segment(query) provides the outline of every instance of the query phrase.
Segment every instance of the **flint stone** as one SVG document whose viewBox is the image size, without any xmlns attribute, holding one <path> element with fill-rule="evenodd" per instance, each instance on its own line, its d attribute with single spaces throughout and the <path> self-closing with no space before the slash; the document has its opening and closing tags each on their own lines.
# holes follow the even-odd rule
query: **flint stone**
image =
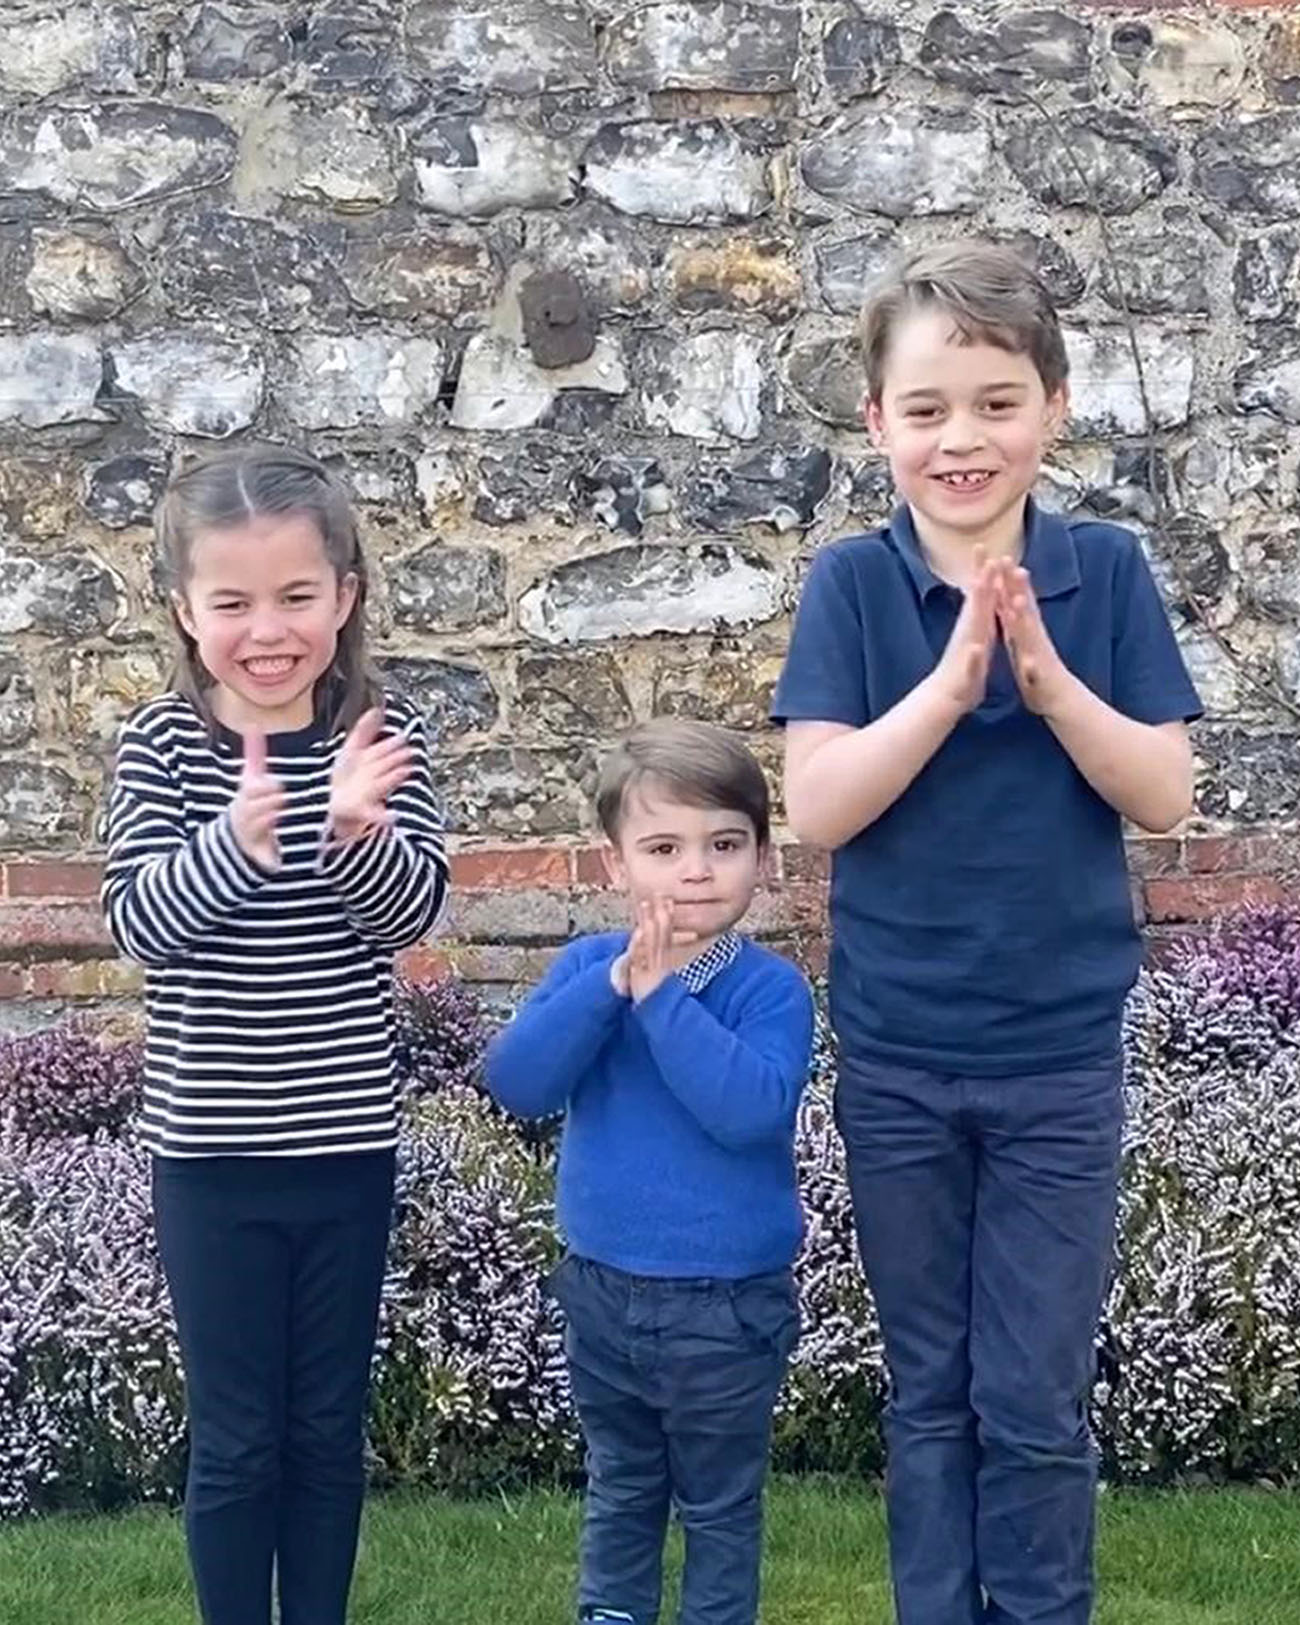
<svg viewBox="0 0 1300 1625">
<path fill-rule="evenodd" d="M 28 671 L 28 662 L 16 655 L 0 653 L 0 748 L 12 748 L 26 743 L 35 733 L 37 717 L 35 689 Z"/>
<path fill-rule="evenodd" d="M 419 421 L 439 397 L 444 361 L 442 346 L 435 340 L 368 331 L 350 335 L 304 335 L 292 341 L 288 370 L 280 389 L 282 405 L 293 421 L 306 428 L 353 428 L 365 426 L 411 425 Z"/>
<path fill-rule="evenodd" d="M 325 205 L 344 213 L 364 213 L 390 205 L 398 196 L 398 181 L 389 136 L 365 104 L 343 104 L 318 110 L 285 98 L 248 123 L 242 142 L 241 161 L 235 189 L 238 200 L 248 203 L 276 197 L 317 206 Z"/>
<path fill-rule="evenodd" d="M 253 424 L 262 402 L 264 375 L 263 362 L 252 345 L 184 333 L 129 340 L 110 351 L 118 391 L 138 397 L 145 420 L 153 427 L 173 433 L 223 439 Z"/>
<path fill-rule="evenodd" d="M 902 220 L 910 216 L 972 213 L 982 205 L 990 184 L 991 143 L 985 126 L 969 114 L 933 112 L 921 115 L 874 111 L 845 119 L 805 146 L 800 162 L 803 180 L 814 193 L 863 214 L 879 214 Z"/>
<path fill-rule="evenodd" d="M 1160 193 L 1176 178 L 1178 164 L 1172 147 L 1133 119 L 1107 111 L 1065 117 L 1059 127 L 1059 139 L 1044 131 L 1040 119 L 1026 119 L 1008 138 L 1005 151 L 1010 167 L 1029 193 L 1048 206 L 1091 208 L 1095 206 L 1107 214 L 1129 214 Z"/>
<path fill-rule="evenodd" d="M 304 233 L 263 220 L 212 208 L 175 215 L 168 223 L 158 254 L 160 289 L 174 316 L 186 321 L 202 321 L 218 310 L 223 317 L 282 332 L 346 309 L 346 292 L 317 240 Z"/>
<path fill-rule="evenodd" d="M 735 130 L 714 121 L 604 125 L 583 154 L 586 190 L 624 213 L 678 225 L 720 223 L 753 218 L 769 209 L 772 199 L 766 155 L 747 144 Z"/>
<path fill-rule="evenodd" d="M 821 320 L 813 319 L 804 323 L 793 335 L 785 359 L 785 376 L 792 391 L 808 410 L 823 421 L 844 428 L 863 428 L 862 402 L 865 391 L 865 379 L 854 332 L 846 327 L 835 327 Z"/>
<path fill-rule="evenodd" d="M 800 49 L 800 17 L 798 6 L 743 3 L 732 0 L 709 0 L 704 4 L 668 0 L 652 6 L 639 5 L 617 16 L 604 32 L 604 61 L 615 82 L 646 90 L 722 90 L 768 94 L 793 89 Z"/>
<path fill-rule="evenodd" d="M 1241 37 L 1231 28 L 1200 18 L 1157 18 L 1149 25 L 1150 43 L 1136 65 L 1137 82 L 1151 101 L 1164 108 L 1193 107 L 1221 107 L 1235 99 L 1241 91 L 1246 73 L 1246 56 Z"/>
<path fill-rule="evenodd" d="M 214 186 L 225 180 L 234 168 L 237 138 L 229 127 L 211 114 L 149 102 L 70 109 L 48 108 L 15 114 L 0 134 L 0 194 L 40 192 L 62 204 L 102 214 L 128 208 L 183 192 Z"/>
<path fill-rule="evenodd" d="M 567 141 L 527 127 L 518 121 L 452 117 L 439 120 L 420 136 L 414 159 L 418 203 L 432 211 L 457 218 L 486 219 L 509 209 L 558 208 L 575 197 L 576 167 L 574 151 Z"/>
<path fill-rule="evenodd" d="M 485 731 L 495 725 L 499 715 L 499 701 L 491 680 L 483 668 L 443 660 L 407 657 L 388 657 L 379 662 L 385 679 L 422 712 L 433 742 Z"/>
<path fill-rule="evenodd" d="M 607 528 L 634 536 L 640 536 L 649 517 L 666 513 L 671 505 L 671 498 L 660 463 L 653 457 L 611 456 L 600 459 L 592 467 L 576 470 L 572 482 L 575 498 Z"/>
<path fill-rule="evenodd" d="M 782 533 L 808 528 L 830 489 L 832 458 L 824 448 L 813 446 L 773 447 L 733 467 L 720 467 L 703 472 L 687 488 L 683 506 L 687 519 L 710 531 L 729 532 L 760 522 Z"/>
<path fill-rule="evenodd" d="M 857 316 L 867 291 L 885 272 L 897 256 L 898 246 L 895 232 L 891 229 L 861 232 L 851 237 L 823 240 L 815 243 L 812 252 L 818 286 L 824 301 L 834 313 Z"/>
<path fill-rule="evenodd" d="M 1135 374 L 1127 328 L 1096 327 L 1090 330 L 1070 329 L 1065 334 L 1070 364 L 1071 393 L 1070 428 L 1080 438 L 1144 434 L 1148 427 Z M 1139 329 L 1139 344 L 1155 427 L 1175 428 L 1189 420 L 1195 358 L 1187 335 L 1153 327 Z"/>
<path fill-rule="evenodd" d="M 890 18 L 880 15 L 865 15 L 856 10 L 833 21 L 822 39 L 823 70 L 828 88 L 840 101 L 879 95 L 901 64 L 902 54 L 898 29 Z"/>
<path fill-rule="evenodd" d="M 1119 237 L 1115 240 L 1116 268 L 1103 256 L 1099 277 L 1102 295 L 1113 308 L 1146 315 L 1171 313 L 1204 314 L 1209 312 L 1209 294 L 1206 279 L 1206 252 L 1204 242 L 1190 234 L 1167 231 L 1161 233 Z"/>
<path fill-rule="evenodd" d="M 0 337 L 0 422 L 14 422 L 34 430 L 62 424 L 98 420 L 103 416 L 96 404 L 103 380 L 103 362 L 99 344 L 87 336 L 36 332 L 17 337 Z"/>
<path fill-rule="evenodd" d="M 596 48 L 593 27 L 583 7 L 570 0 L 495 0 L 486 6 L 479 0 L 414 0 L 406 22 L 406 42 L 414 72 L 425 78 L 460 85 L 469 71 L 476 85 L 490 92 L 520 96 L 585 88 L 596 78 Z"/>
<path fill-rule="evenodd" d="M 1300 215 L 1300 111 L 1286 110 L 1250 120 L 1220 120 L 1199 139 L 1194 150 L 1196 184 L 1204 195 L 1230 212 L 1250 211 L 1266 218 L 1289 221 Z"/>
<path fill-rule="evenodd" d="M 85 504 L 87 512 L 100 523 L 111 529 L 121 529 L 150 522 L 167 484 L 169 470 L 165 457 L 125 453 L 91 469 L 87 477 Z"/>
<path fill-rule="evenodd" d="M 103 565 L 88 555 L 69 551 L 39 556 L 6 549 L 0 551 L 0 633 L 7 634 L 31 630 L 61 636 L 86 637 L 107 631 L 118 617 L 123 606 L 115 578 Z"/>
<path fill-rule="evenodd" d="M 1010 13 L 991 30 L 972 29 L 955 11 L 944 10 L 929 19 L 919 52 L 919 61 L 939 82 L 978 94 L 1005 95 L 1014 100 L 1022 83 L 1036 88 L 1045 81 L 1079 85 L 1089 77 L 1091 34 L 1087 26 L 1062 12 L 1045 9 Z"/>
<path fill-rule="evenodd" d="M 273 6 L 259 11 L 236 10 L 230 5 L 203 4 L 180 46 L 187 77 L 196 82 L 228 83 L 267 77 L 290 61 L 291 47 L 282 17 Z"/>
<path fill-rule="evenodd" d="M 356 308 L 392 318 L 437 317 L 448 321 L 490 306 L 499 291 L 500 275 L 487 245 L 461 228 L 444 229 L 422 224 L 411 229 L 351 235 L 339 270 Z"/>
<path fill-rule="evenodd" d="M 707 544 L 684 547 L 628 546 L 563 565 L 525 593 L 519 604 L 520 626 L 531 635 L 549 643 L 581 643 L 666 632 L 700 632 L 727 626 L 747 626 L 772 618 L 780 609 L 780 578 L 765 559 L 729 546 Z"/>
<path fill-rule="evenodd" d="M 464 353 L 450 422 L 457 429 L 501 430 L 531 427 L 547 419 L 563 391 L 593 392 L 617 397 L 627 392 L 628 382 L 621 351 L 616 338 L 601 334 L 590 359 L 568 367 L 541 368 L 518 339 L 509 333 L 490 330 L 472 335 Z"/>
<path fill-rule="evenodd" d="M 602 652 L 565 653 L 529 652 L 520 656 L 517 671 L 517 715 L 519 720 L 557 736 L 579 740 L 609 738 L 631 726 L 634 718 L 618 655 Z"/>
<path fill-rule="evenodd" d="M 1295 734 L 1276 731 L 1247 731 L 1239 726 L 1204 723 L 1197 728 L 1194 741 L 1197 760 L 1196 793 L 1197 812 L 1209 818 L 1232 818 L 1241 824 L 1272 823 L 1293 820 L 1300 814 L 1300 777 L 1294 769 L 1300 742 Z"/>
<path fill-rule="evenodd" d="M 1288 324 L 1279 328 L 1265 328 L 1258 331 L 1256 345 L 1234 375 L 1236 401 L 1240 409 L 1247 412 L 1262 411 L 1287 423 L 1300 424 L 1300 339 Z"/>
<path fill-rule="evenodd" d="M 593 767 L 586 755 L 569 746 L 559 750 L 504 748 L 469 751 L 450 758 L 435 757 L 434 776 L 450 832 L 480 833 L 486 829 L 501 837 L 567 834 L 586 825 Z M 543 927 L 542 935 L 554 936 L 554 925 L 567 929 L 567 905 L 558 899 L 558 920 Z"/>
<path fill-rule="evenodd" d="M 79 86 L 95 92 L 128 93 L 136 89 L 145 64 L 141 38 L 130 12 L 123 5 L 93 6 L 75 4 L 54 6 L 27 19 L 0 20 L 0 99 L 43 98 Z"/>
<path fill-rule="evenodd" d="M 802 285 L 799 267 L 781 240 L 730 233 L 727 242 L 677 246 L 670 254 L 668 269 L 674 299 L 678 306 L 689 311 L 727 309 L 756 312 L 780 322 L 796 313 L 801 303 Z"/>
<path fill-rule="evenodd" d="M 49 850 L 51 843 L 80 833 L 88 812 L 85 793 L 64 769 L 45 763 L 9 760 L 0 762 L 0 848 Z"/>
<path fill-rule="evenodd" d="M 143 275 L 130 260 L 115 237 L 106 232 L 35 227 L 32 233 L 32 262 L 25 283 L 34 310 L 61 320 L 102 320 L 117 313 L 142 289 Z"/>
<path fill-rule="evenodd" d="M 505 565 L 502 556 L 492 549 L 435 543 L 389 565 L 389 595 L 394 618 L 399 625 L 422 631 L 462 630 L 498 621 L 506 614 Z"/>
<path fill-rule="evenodd" d="M 1252 322 L 1282 320 L 1293 315 L 1300 300 L 1300 231 L 1291 226 L 1279 226 L 1256 236 L 1246 238 L 1239 245 L 1233 271 L 1233 289 L 1236 306 L 1241 315 Z"/>
</svg>

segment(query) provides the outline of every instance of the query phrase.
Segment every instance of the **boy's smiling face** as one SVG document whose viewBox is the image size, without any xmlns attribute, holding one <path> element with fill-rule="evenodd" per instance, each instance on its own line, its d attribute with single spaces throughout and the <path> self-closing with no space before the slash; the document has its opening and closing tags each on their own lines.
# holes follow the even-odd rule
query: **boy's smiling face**
<svg viewBox="0 0 1300 1625">
<path fill-rule="evenodd" d="M 867 403 L 867 423 L 875 442 L 888 453 L 896 487 L 913 512 L 923 542 L 987 546 L 992 553 L 1010 552 L 1021 531 L 1024 499 L 1035 482 L 1046 449 L 1064 420 L 1068 397 L 1064 387 L 1049 396 L 1031 358 L 978 338 L 966 342 L 950 314 L 935 307 L 903 315 L 889 339 L 880 397 Z"/>
<path fill-rule="evenodd" d="M 612 880 L 636 903 L 667 897 L 673 902 L 674 928 L 695 934 L 697 940 L 682 953 L 687 960 L 740 920 L 747 911 L 762 874 L 767 852 L 759 846 L 751 820 L 739 810 L 696 806 L 674 799 L 668 787 L 649 777 L 630 785 L 624 801 L 616 842 L 606 849 L 606 861 Z"/>
</svg>

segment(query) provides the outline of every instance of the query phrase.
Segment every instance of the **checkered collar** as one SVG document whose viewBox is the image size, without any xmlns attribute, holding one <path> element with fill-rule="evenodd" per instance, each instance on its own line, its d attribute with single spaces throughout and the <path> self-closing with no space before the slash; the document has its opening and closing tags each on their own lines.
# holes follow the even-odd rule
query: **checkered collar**
<svg viewBox="0 0 1300 1625">
<path fill-rule="evenodd" d="M 684 983 L 691 994 L 698 995 L 712 982 L 715 977 L 732 964 L 740 953 L 742 942 L 740 935 L 732 928 L 724 932 L 706 949 L 679 969 L 676 974 Z"/>
</svg>

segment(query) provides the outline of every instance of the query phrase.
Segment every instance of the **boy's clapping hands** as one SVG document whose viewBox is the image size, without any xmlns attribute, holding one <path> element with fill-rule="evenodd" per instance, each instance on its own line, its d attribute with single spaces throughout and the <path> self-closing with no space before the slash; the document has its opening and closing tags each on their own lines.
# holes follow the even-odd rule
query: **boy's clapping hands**
<svg viewBox="0 0 1300 1625">
<path fill-rule="evenodd" d="M 638 1004 L 656 990 L 681 963 L 681 955 L 674 951 L 698 941 L 697 932 L 674 929 L 672 900 L 665 897 L 637 902 L 635 922 L 627 948 L 614 962 L 611 973 L 614 987 Z"/>
<path fill-rule="evenodd" d="M 983 700 L 996 636 L 1001 633 L 1023 701 L 1030 711 L 1049 716 L 1058 704 L 1071 678 L 1046 629 L 1028 571 L 1006 559 L 989 559 L 980 547 L 974 553 L 974 571 L 959 615 L 935 675 L 950 699 L 964 713 L 976 708 Z"/>
</svg>

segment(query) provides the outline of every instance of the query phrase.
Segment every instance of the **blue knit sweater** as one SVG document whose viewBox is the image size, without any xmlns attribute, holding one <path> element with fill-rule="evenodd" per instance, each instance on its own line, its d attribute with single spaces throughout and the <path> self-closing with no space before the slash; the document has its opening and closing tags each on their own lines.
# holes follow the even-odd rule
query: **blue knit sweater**
<svg viewBox="0 0 1300 1625">
<path fill-rule="evenodd" d="M 812 1056 L 813 1006 L 807 982 L 790 963 L 751 942 L 696 995 L 674 974 L 637 1006 L 612 987 L 609 967 L 628 942 L 625 932 L 581 938 L 559 956 L 545 979 L 488 1051 L 488 1084 L 501 1105 L 524 1118 L 565 1113 L 558 1177 L 558 1219 L 570 1247 L 583 1257 L 643 1276 L 732 1279 L 783 1268 L 792 1262 L 803 1235 L 793 1156 L 794 1119 Z"/>
</svg>

